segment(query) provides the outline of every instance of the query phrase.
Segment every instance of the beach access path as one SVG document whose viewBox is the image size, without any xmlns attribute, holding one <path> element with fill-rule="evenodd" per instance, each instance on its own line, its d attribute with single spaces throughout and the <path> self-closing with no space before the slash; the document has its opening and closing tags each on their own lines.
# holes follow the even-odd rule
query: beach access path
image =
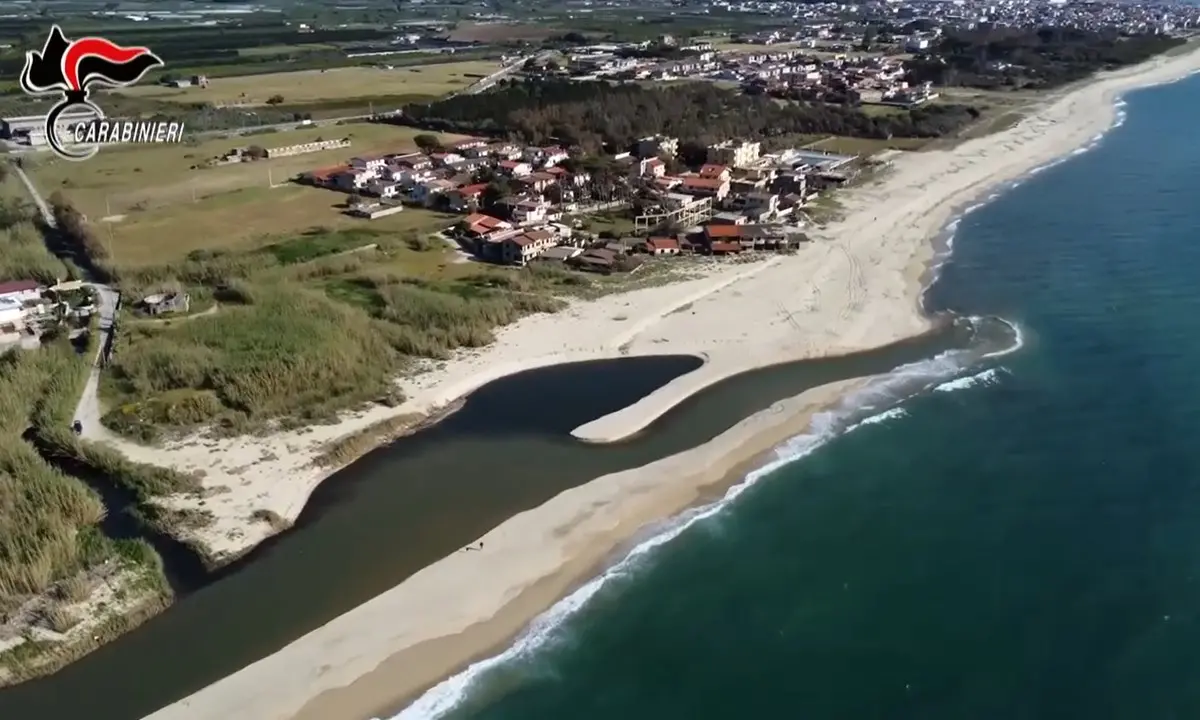
<svg viewBox="0 0 1200 720">
<path fill-rule="evenodd" d="M 1014 127 L 946 150 L 897 155 L 890 171 L 873 184 L 841 195 L 846 218 L 825 228 L 797 254 L 749 266 L 731 266 L 700 280 L 577 304 L 559 315 L 533 316 L 503 331 L 495 344 L 405 383 L 411 400 L 390 413 L 427 412 L 484 383 L 508 373 L 554 363 L 628 355 L 694 353 L 706 359 L 704 366 L 670 383 L 634 405 L 576 430 L 576 435 L 595 441 L 613 440 L 637 431 L 683 398 L 724 377 L 769 364 L 878 347 L 924 330 L 929 323 L 919 310 L 923 274 L 933 256 L 932 239 L 956 212 L 1001 185 L 1090 143 L 1114 123 L 1116 97 L 1131 89 L 1175 80 L 1200 69 L 1200 55 L 1193 50 L 1100 77 L 1040 106 Z M 715 485 L 728 484 L 731 470 L 805 428 L 812 415 L 862 384 L 860 379 L 814 389 L 745 420 L 704 445 L 639 468 L 599 478 L 510 519 L 485 536 L 486 551 L 450 555 L 378 597 L 297 640 L 280 651 L 150 716 L 152 720 L 224 720 L 230 717 L 307 720 L 380 714 L 491 648 L 508 642 L 526 623 L 583 580 L 647 524 L 678 514 Z M 231 492 L 292 518 L 322 474 L 293 474 L 276 460 L 266 461 Z M 139 460 L 213 466 L 215 457 L 243 457 L 247 463 L 273 450 L 280 458 L 312 452 L 299 435 L 224 442 L 201 450 L 147 451 Z M 351 430 L 373 420 L 358 419 L 340 426 Z M 324 437 L 339 430 L 319 428 Z"/>
</svg>

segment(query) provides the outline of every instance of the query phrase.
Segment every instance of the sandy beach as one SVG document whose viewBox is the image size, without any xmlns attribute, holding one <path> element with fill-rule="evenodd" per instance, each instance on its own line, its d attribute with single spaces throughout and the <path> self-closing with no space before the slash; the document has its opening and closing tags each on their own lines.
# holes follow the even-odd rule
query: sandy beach
<svg viewBox="0 0 1200 720">
<path fill-rule="evenodd" d="M 1193 50 L 1100 78 L 1046 102 L 1013 128 L 945 150 L 891 155 L 891 169 L 875 183 L 840 194 L 846 217 L 812 234 L 816 240 L 794 256 L 716 267 L 700 279 L 577 304 L 560 314 L 531 317 L 504 330 L 494 345 L 403 383 L 410 401 L 328 426 L 267 438 L 180 443 L 164 451 L 112 441 L 136 460 L 204 471 L 206 486 L 224 489 L 203 501 L 218 522 L 197 537 L 217 555 L 239 553 L 271 533 L 248 519 L 255 509 L 269 509 L 290 520 L 298 514 L 310 492 L 329 472 L 310 462 L 324 443 L 396 414 L 429 413 L 488 381 L 516 371 L 563 362 L 633 355 L 696 354 L 706 363 L 622 410 L 575 429 L 577 438 L 607 443 L 637 432 L 686 397 L 723 378 L 765 365 L 874 348 L 919 333 L 930 325 L 919 309 L 921 278 L 934 254 L 931 240 L 956 212 L 1001 184 L 1091 143 L 1114 122 L 1116 97 L 1130 89 L 1173 80 L 1200 69 L 1200 54 Z M 736 478 L 731 472 L 806 428 L 814 412 L 830 407 L 867 380 L 861 378 L 814 389 L 746 419 L 708 443 L 640 468 L 599 478 L 506 521 L 483 538 L 480 552 L 457 552 L 268 657 L 150 716 L 154 720 L 365 718 L 384 711 L 509 640 L 531 619 L 589 576 L 651 524 L 669 518 Z"/>
</svg>

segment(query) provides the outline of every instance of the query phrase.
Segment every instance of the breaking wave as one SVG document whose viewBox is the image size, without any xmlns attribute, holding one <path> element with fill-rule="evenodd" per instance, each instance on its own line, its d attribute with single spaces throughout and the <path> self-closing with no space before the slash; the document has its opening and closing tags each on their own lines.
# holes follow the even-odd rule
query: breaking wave
<svg viewBox="0 0 1200 720">
<path fill-rule="evenodd" d="M 390 720 L 434 720 L 457 708 L 493 671 L 530 655 L 554 640 L 567 620 L 580 611 L 607 583 L 631 576 L 657 548 L 673 540 L 694 525 L 722 512 L 744 492 L 776 471 L 809 455 L 833 439 L 863 427 L 902 419 L 908 414 L 899 404 L 915 395 L 962 381 L 954 378 L 990 354 L 981 351 L 996 345 L 983 338 L 971 348 L 949 350 L 932 358 L 901 366 L 870 381 L 858 390 L 848 395 L 834 408 L 814 415 L 806 432 L 787 441 L 777 448 L 771 461 L 746 475 L 718 501 L 689 510 L 659 526 L 653 535 L 641 541 L 619 561 L 534 619 L 510 647 L 498 654 L 475 663 L 430 689 Z M 1004 348 L 991 354 L 1010 352 L 1019 341 L 1019 328 L 1005 320 L 1003 324 L 1013 329 Z M 979 334 L 990 319 L 968 318 Z"/>
</svg>

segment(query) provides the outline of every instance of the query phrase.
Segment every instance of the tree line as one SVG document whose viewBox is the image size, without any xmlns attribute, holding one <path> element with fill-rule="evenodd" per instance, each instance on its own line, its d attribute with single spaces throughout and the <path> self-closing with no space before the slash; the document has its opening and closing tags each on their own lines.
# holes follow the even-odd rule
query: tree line
<svg viewBox="0 0 1200 720">
<path fill-rule="evenodd" d="M 499 136 L 527 143 L 556 143 L 578 147 L 586 153 L 625 148 L 639 138 L 659 133 L 704 143 L 737 137 L 764 139 L 787 135 L 834 135 L 883 139 L 891 137 L 939 137 L 959 129 L 979 115 L 977 110 L 965 105 L 942 104 L 920 107 L 907 112 L 872 116 L 855 107 L 814 102 L 778 102 L 767 97 L 748 95 L 704 83 L 648 87 L 632 83 L 580 82 L 552 79 L 509 83 L 479 95 L 454 97 L 428 103 L 412 103 L 403 107 L 399 122 L 431 130 Z"/>
<path fill-rule="evenodd" d="M 1052 88 L 1083 79 L 1096 72 L 1136 64 L 1184 43 L 1184 39 L 1158 34 L 1124 35 L 1115 30 L 1095 31 L 1064 27 L 1024 28 L 986 26 L 975 29 L 952 29 L 928 51 L 907 64 L 909 82 L 931 82 L 937 85 L 989 88 L 1039 89 Z"/>
<path fill-rule="evenodd" d="M 109 262 L 110 254 L 106 245 L 88 222 L 85 216 L 68 201 L 60 191 L 55 191 L 48 199 L 58 232 L 52 233 L 50 241 L 55 246 L 51 249 L 61 258 L 70 259 L 74 264 L 88 272 L 92 278 L 101 282 L 112 282 L 116 278 Z"/>
</svg>

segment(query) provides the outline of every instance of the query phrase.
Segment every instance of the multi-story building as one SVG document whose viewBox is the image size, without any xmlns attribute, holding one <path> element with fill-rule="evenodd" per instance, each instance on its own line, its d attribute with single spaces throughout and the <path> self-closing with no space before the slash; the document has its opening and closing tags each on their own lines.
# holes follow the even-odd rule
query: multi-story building
<svg viewBox="0 0 1200 720">
<path fill-rule="evenodd" d="M 736 141 L 731 140 L 713 145 L 708 147 L 707 159 L 708 163 L 739 167 L 749 166 L 759 159 L 761 146 L 759 142 Z"/>
</svg>

